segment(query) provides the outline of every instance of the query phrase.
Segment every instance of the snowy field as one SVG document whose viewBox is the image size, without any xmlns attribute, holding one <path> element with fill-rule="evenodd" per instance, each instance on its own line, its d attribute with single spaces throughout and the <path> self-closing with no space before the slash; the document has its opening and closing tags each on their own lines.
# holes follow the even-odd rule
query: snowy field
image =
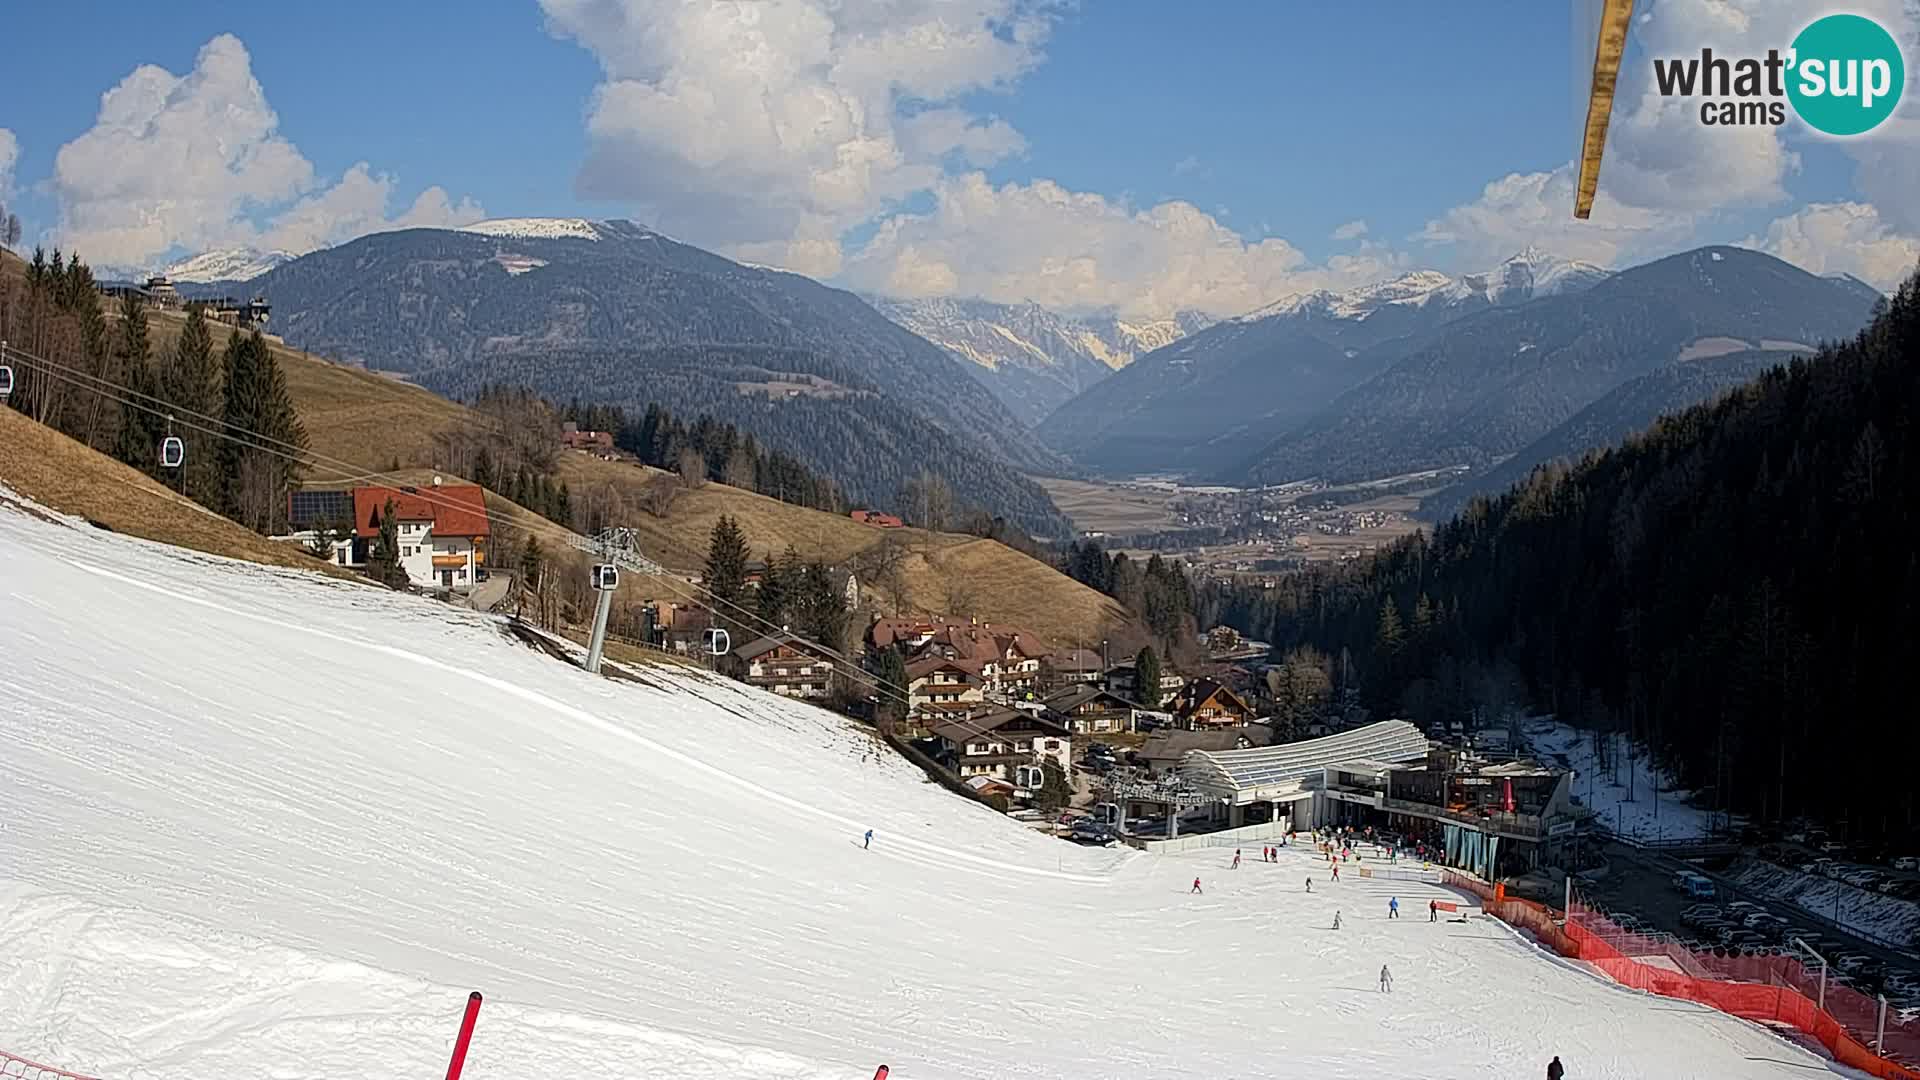
<svg viewBox="0 0 1920 1080">
<path fill-rule="evenodd" d="M 1920 940 L 1920 903 L 1859 888 L 1836 880 L 1752 859 L 1739 866 L 1732 876 L 1740 885 L 1770 897 L 1782 900 L 1837 923 L 1848 930 L 1879 941 L 1893 948 L 1911 950 Z"/>
<path fill-rule="evenodd" d="M 1825 1063 L 1764 1030 L 1693 1005 L 1623 990 L 1551 957 L 1492 920 L 1429 925 L 1424 908 L 1438 886 L 1358 879 L 1331 884 L 1302 853 L 1229 872 L 1225 850 L 1164 857 L 1072 847 L 951 796 L 836 717 L 725 683 L 647 672 L 651 687 L 590 677 L 507 640 L 493 622 L 420 599 L 203 557 L 17 513 L 0 495 L 0 1049 L 114 1080 L 241 1080 L 440 1075 L 467 991 L 486 992 L 468 1077 L 867 1079 L 883 1061 L 903 1080 L 927 1078 L 1537 1077 L 1556 1052 L 1574 1079 L 1825 1075 Z M 1392 965 L 1394 993 L 1375 990 L 1381 964 Z M 1385 919 L 1395 893 L 1408 917 Z"/>
<path fill-rule="evenodd" d="M 1711 813 L 1691 805 L 1691 791 L 1671 790 L 1671 780 L 1661 776 L 1658 800 L 1654 798 L 1655 769 L 1642 748 L 1637 748 L 1631 762 L 1631 781 L 1627 761 L 1622 757 L 1615 770 L 1618 780 L 1614 780 L 1598 767 L 1590 733 L 1550 719 L 1539 718 L 1527 721 L 1523 731 L 1535 755 L 1546 760 L 1561 763 L 1577 772 L 1572 793 L 1597 813 L 1599 822 L 1620 835 L 1646 841 L 1689 839 L 1710 835 Z M 1624 754 L 1625 740 L 1615 740 L 1616 753 Z"/>
</svg>

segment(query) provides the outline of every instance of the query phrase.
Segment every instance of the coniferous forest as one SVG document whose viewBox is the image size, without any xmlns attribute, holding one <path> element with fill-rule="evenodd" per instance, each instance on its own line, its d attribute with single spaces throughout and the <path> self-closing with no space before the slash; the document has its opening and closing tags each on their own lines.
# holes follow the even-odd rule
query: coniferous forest
<svg viewBox="0 0 1920 1080">
<path fill-rule="evenodd" d="M 1909 280 L 1856 338 L 1774 369 L 1717 401 L 1662 418 L 1641 436 L 1568 467 L 1544 467 L 1498 499 L 1475 499 L 1459 517 L 1358 564 L 1301 572 L 1266 590 L 1207 584 L 1195 598 L 1201 626 L 1220 620 L 1272 643 L 1279 654 L 1307 645 L 1342 658 L 1375 715 L 1486 724 L 1527 707 L 1643 739 L 1684 784 L 1714 806 L 1768 821 L 1802 815 L 1842 824 L 1849 838 L 1888 836 L 1916 826 L 1916 789 L 1903 775 L 1862 768 L 1867 761 L 1912 761 L 1920 747 L 1911 675 L 1920 668 L 1920 552 L 1914 544 L 1920 503 L 1920 444 L 1913 426 L 1920 401 L 1920 279 Z"/>
<path fill-rule="evenodd" d="M 170 349 L 154 342 L 149 314 L 140 298 L 129 294 L 107 306 L 86 263 L 55 250 L 50 257 L 36 249 L 23 277 L 0 276 L 0 337 L 29 355 L 15 358 L 16 386 L 6 405 L 180 490 L 202 504 L 264 535 L 287 531 L 288 492 L 298 485 L 307 438 L 275 358 L 261 334 L 234 332 L 216 354 L 206 315 L 193 305 Z M 182 440 L 184 455 L 180 469 L 163 467 L 161 444 L 170 435 Z M 169 425 L 166 413 L 178 414 L 178 423 Z"/>
</svg>

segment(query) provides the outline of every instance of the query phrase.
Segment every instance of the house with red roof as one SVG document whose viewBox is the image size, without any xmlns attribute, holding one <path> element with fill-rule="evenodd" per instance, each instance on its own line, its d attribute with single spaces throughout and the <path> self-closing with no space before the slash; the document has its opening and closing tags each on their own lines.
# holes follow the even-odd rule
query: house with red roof
<svg viewBox="0 0 1920 1080">
<path fill-rule="evenodd" d="M 369 549 L 379 535 L 382 517 L 391 504 L 400 550 L 398 560 L 418 587 L 463 592 L 471 590 L 484 559 L 490 531 L 482 487 L 469 484 L 445 485 L 437 477 L 428 488 L 371 486 L 353 489 L 356 551 L 364 540 Z"/>
</svg>

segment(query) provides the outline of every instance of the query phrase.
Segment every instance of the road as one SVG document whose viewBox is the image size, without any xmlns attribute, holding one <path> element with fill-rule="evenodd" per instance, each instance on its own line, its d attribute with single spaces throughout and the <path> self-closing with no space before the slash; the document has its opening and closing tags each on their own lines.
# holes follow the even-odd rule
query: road
<svg viewBox="0 0 1920 1080">
<path fill-rule="evenodd" d="M 477 610 L 488 611 L 496 604 L 508 596 L 513 582 L 513 576 L 510 572 L 496 570 L 491 572 L 487 580 L 479 583 L 466 597 L 467 605 Z"/>
</svg>

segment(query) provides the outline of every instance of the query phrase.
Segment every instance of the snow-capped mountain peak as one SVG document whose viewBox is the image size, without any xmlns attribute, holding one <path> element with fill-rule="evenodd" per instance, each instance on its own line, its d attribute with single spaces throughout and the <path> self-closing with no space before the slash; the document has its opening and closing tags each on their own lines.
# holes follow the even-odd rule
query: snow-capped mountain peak
<svg viewBox="0 0 1920 1080">
<path fill-rule="evenodd" d="M 577 218 L 499 218 L 486 220 L 460 227 L 458 231 L 498 237 L 546 239 L 574 239 L 601 240 L 601 234 L 595 222 Z"/>
<path fill-rule="evenodd" d="M 1280 317 L 1316 317 L 1340 319 L 1363 319 L 1388 306 L 1422 308 L 1432 304 L 1458 305 L 1482 303 L 1496 305 L 1517 304 L 1536 297 L 1584 290 L 1608 276 L 1609 272 L 1591 263 L 1561 258 L 1530 245 L 1487 272 L 1452 276 L 1436 270 L 1416 270 L 1386 280 L 1338 292 L 1322 290 L 1292 294 L 1231 321 L 1238 323 L 1253 323 Z"/>
<path fill-rule="evenodd" d="M 205 252 L 168 265 L 159 273 L 177 283 L 207 283 L 219 281 L 243 281 L 258 277 L 296 258 L 293 253 L 277 250 L 265 252 L 250 248 L 235 248 Z"/>
</svg>

